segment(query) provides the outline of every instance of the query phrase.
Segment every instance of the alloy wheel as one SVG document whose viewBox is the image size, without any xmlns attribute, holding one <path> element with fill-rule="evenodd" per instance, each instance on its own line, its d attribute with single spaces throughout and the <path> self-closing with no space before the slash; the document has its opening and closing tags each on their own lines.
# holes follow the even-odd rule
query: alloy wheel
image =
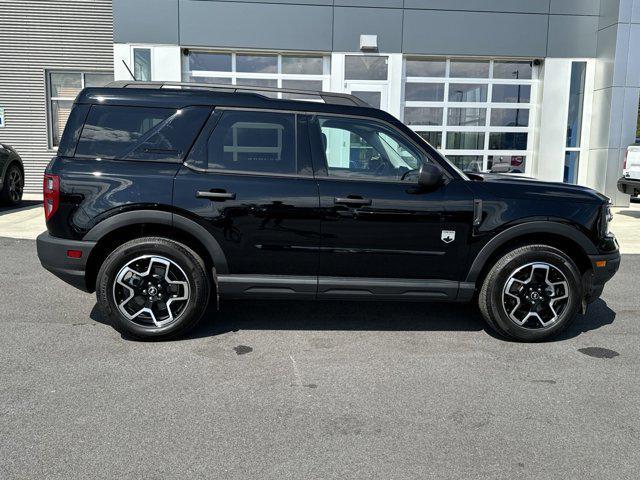
<svg viewBox="0 0 640 480">
<path fill-rule="evenodd" d="M 14 203 L 19 202 L 22 196 L 24 185 L 23 179 L 20 171 L 14 168 L 9 174 L 8 183 L 8 192 L 10 200 Z"/>
<path fill-rule="evenodd" d="M 130 261 L 120 269 L 115 278 L 113 286 L 113 298 L 120 313 L 130 321 L 139 325 L 152 328 L 159 328 L 164 327 L 178 320 L 185 311 L 189 301 L 190 291 L 188 278 L 180 266 L 168 258 L 156 255 L 144 255 Z"/>
<path fill-rule="evenodd" d="M 504 308 L 509 318 L 519 326 L 531 329 L 536 329 L 548 327 L 557 321 L 569 303 L 569 288 L 567 279 L 563 272 L 553 265 L 543 262 L 533 262 L 518 268 L 509 276 L 504 288 L 502 298 Z"/>
</svg>

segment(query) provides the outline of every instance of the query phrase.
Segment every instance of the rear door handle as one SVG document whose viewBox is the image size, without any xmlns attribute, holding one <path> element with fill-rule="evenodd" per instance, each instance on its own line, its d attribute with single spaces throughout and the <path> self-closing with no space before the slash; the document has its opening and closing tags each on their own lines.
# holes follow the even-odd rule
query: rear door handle
<svg viewBox="0 0 640 480">
<path fill-rule="evenodd" d="M 206 198 L 212 201 L 216 201 L 235 200 L 236 198 L 236 193 L 227 192 L 223 190 L 212 190 L 210 191 L 196 191 L 196 198 Z"/>
<path fill-rule="evenodd" d="M 349 196 L 345 198 L 337 197 L 334 198 L 334 203 L 339 204 L 351 206 L 370 206 L 372 203 L 371 199 L 367 199 L 360 196 L 353 195 L 349 195 Z"/>
</svg>

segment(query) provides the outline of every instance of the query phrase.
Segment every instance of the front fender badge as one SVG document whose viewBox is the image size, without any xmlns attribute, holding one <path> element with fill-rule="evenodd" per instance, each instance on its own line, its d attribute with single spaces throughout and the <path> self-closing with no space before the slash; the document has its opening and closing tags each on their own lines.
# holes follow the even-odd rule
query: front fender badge
<svg viewBox="0 0 640 480">
<path fill-rule="evenodd" d="M 455 240 L 456 232 L 451 230 L 443 230 L 441 234 L 441 240 L 445 243 L 450 243 L 454 241 Z"/>
</svg>

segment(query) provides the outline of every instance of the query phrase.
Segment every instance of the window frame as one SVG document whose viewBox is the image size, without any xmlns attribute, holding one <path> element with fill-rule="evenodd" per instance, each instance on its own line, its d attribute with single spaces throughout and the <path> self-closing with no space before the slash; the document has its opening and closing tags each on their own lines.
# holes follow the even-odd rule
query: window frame
<svg viewBox="0 0 640 480">
<path fill-rule="evenodd" d="M 113 70 L 99 69 L 61 69 L 55 68 L 45 70 L 45 105 L 47 117 L 47 146 L 49 151 L 58 152 L 58 145 L 54 145 L 53 138 L 54 127 L 53 122 L 53 110 L 52 105 L 53 101 L 69 101 L 74 102 L 76 98 L 52 96 L 52 89 L 51 74 L 76 74 L 81 76 L 81 90 L 85 88 L 86 83 L 85 79 L 86 75 L 99 74 L 114 75 Z"/>
</svg>

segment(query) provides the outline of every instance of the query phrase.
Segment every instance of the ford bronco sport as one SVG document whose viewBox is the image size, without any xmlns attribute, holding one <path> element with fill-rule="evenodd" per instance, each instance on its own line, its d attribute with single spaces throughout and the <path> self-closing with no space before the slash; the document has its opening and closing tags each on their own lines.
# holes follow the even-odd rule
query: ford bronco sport
<svg viewBox="0 0 640 480">
<path fill-rule="evenodd" d="M 179 336 L 198 323 L 209 303 L 230 298 L 476 301 L 489 327 L 505 337 L 525 341 L 540 341 L 558 334 L 601 293 L 604 285 L 617 271 L 620 260 L 616 238 L 607 230 L 610 217 L 608 198 L 586 187 L 542 182 L 507 175 L 463 173 L 396 118 L 349 95 L 249 87 L 161 83 L 117 82 L 106 87 L 85 89 L 77 96 L 57 153 L 48 166 L 44 179 L 44 203 L 47 231 L 37 238 L 38 255 L 44 267 L 65 281 L 87 292 L 96 291 L 99 306 L 120 333 L 143 339 L 164 339 Z"/>
</svg>

